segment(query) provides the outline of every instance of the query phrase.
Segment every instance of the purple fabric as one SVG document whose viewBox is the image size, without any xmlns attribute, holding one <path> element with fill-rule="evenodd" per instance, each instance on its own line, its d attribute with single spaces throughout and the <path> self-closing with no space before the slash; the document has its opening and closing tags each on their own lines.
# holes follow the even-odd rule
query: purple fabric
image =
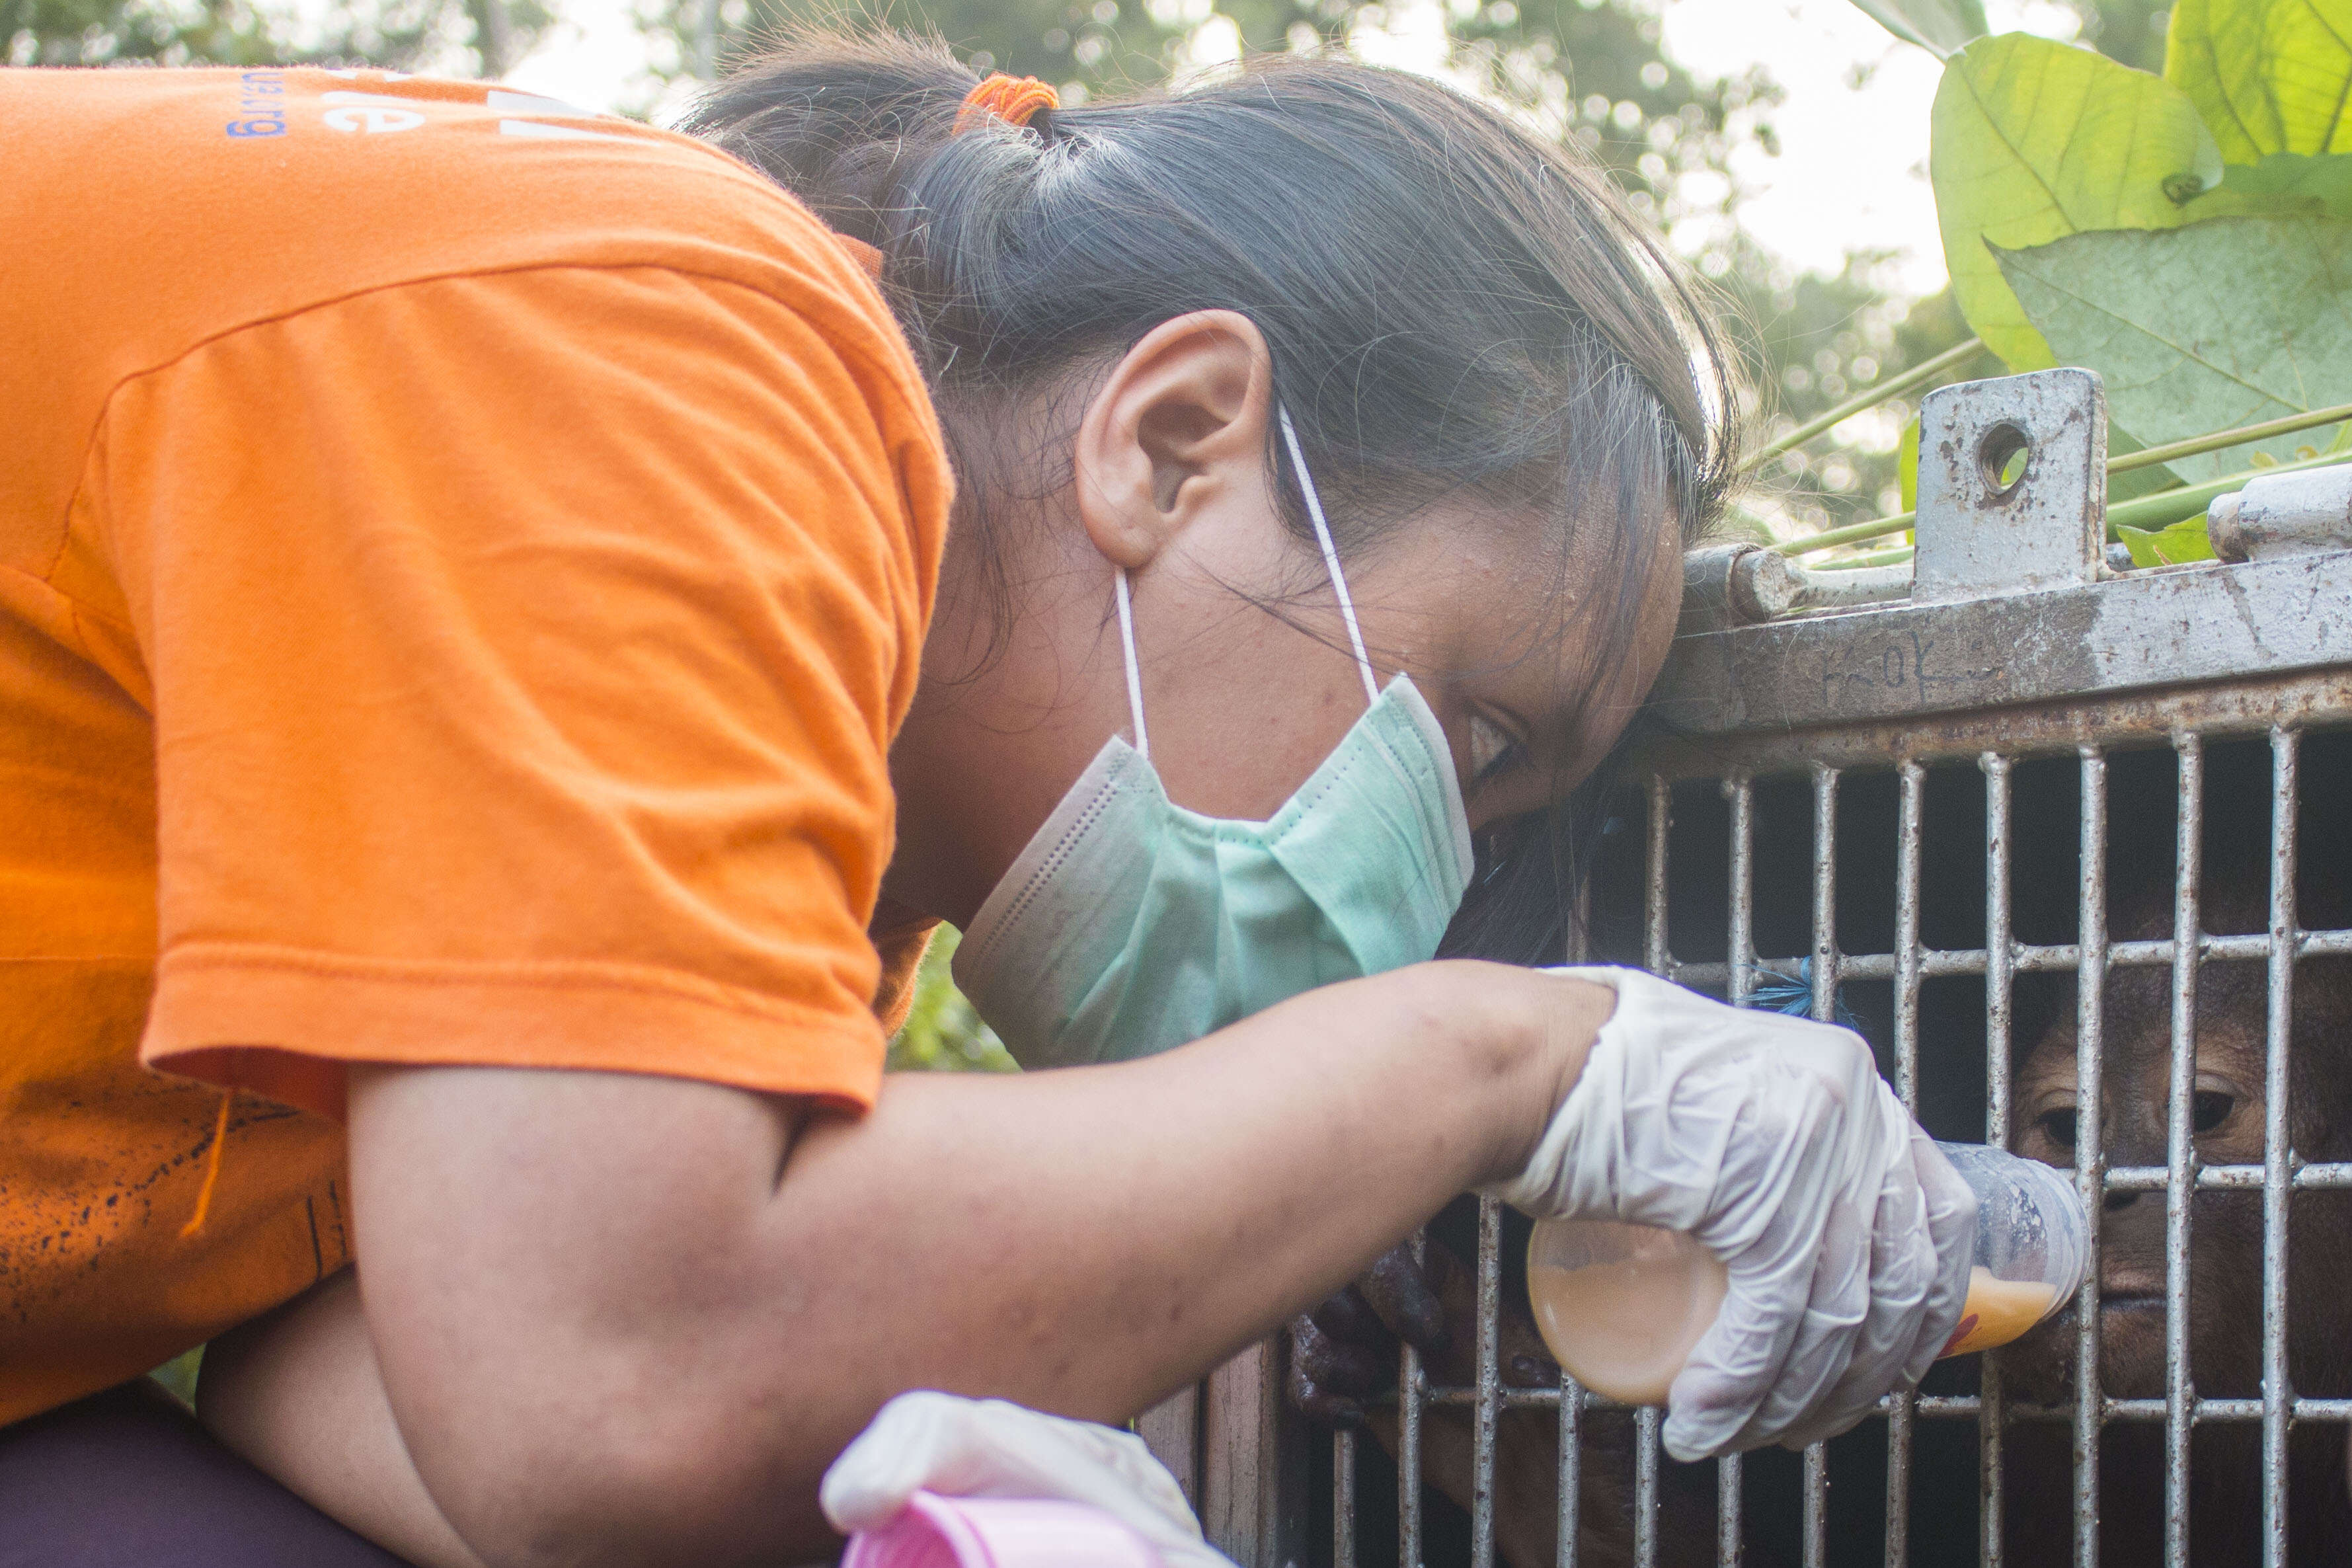
<svg viewBox="0 0 2352 1568">
<path fill-rule="evenodd" d="M 0 1430 L 0 1568 L 410 1568 L 404 1562 L 341 1526 L 212 1439 L 169 1394 L 142 1379 Z"/>
</svg>

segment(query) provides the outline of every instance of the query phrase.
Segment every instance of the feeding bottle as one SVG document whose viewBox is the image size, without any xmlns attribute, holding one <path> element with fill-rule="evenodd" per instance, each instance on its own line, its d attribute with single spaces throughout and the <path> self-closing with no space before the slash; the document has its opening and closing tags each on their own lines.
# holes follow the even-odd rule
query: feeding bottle
<svg viewBox="0 0 2352 1568">
<path fill-rule="evenodd" d="M 1658 1405 L 1726 1299 L 1728 1279 L 1724 1264 L 1686 1233 L 1609 1221 L 1552 1220 L 1537 1223 L 1528 1247 L 1528 1290 L 1539 1332 L 1559 1364 L 1584 1387 L 1631 1405 Z M 2080 1288 L 2086 1262 L 2085 1217 L 2069 1178 L 2053 1167 L 1980 1145 L 1938 1143 L 1938 1148 L 1978 1194 L 1979 1209 L 1970 1280 L 1962 1316 L 1942 1355 L 1969 1353 L 2010 1342 L 2053 1313 Z"/>
</svg>

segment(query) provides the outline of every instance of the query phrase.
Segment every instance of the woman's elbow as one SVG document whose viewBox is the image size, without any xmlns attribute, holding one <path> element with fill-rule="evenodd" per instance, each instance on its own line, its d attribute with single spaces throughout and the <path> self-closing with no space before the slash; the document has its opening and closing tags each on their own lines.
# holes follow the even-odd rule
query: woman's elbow
<svg viewBox="0 0 2352 1568">
<path fill-rule="evenodd" d="M 775 1404 L 738 1379 L 722 1382 L 683 1371 L 657 1350 L 615 1346 L 484 1378 L 427 1373 L 431 1387 L 391 1389 L 418 1471 L 451 1524 L 491 1568 L 635 1568 L 688 1563 L 713 1565 L 775 1562 L 780 1553 L 814 1553 L 832 1542 L 814 1500 L 822 1458 L 796 1463 Z"/>
</svg>

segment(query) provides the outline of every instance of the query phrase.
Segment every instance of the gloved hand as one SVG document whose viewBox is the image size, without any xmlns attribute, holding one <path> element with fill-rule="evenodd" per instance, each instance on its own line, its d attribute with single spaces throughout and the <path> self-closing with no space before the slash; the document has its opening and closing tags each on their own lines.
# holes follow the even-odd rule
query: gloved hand
<svg viewBox="0 0 2352 1568">
<path fill-rule="evenodd" d="M 1056 1500 L 1087 1504 L 1115 1516 L 1151 1544 L 1165 1568 L 1234 1568 L 1229 1560 L 1209 1546 L 1175 1479 L 1135 1435 L 1096 1424 L 1049 1415 L 1003 1401 L 970 1399 L 919 1390 L 895 1396 L 834 1462 L 822 1480 L 819 1501 L 828 1521 L 845 1534 L 887 1525 L 918 1489 L 943 1496 Z"/>
<path fill-rule="evenodd" d="M 1781 1015 L 1727 1007 L 1637 970 L 1579 967 L 1550 972 L 1611 986 L 1618 999 L 1574 1086 L 1554 1114 L 1522 1175 L 1488 1191 L 1535 1216 L 1616 1220 L 1691 1233 L 1727 1266 L 1727 1301 L 1671 1386 L 1664 1446 L 1685 1461 L 1778 1441 L 1795 1447 L 1854 1426 L 1890 1388 L 1916 1385 L 1958 1322 L 1973 1248 L 1976 1198 L 1879 1078 L 1867 1046 L 1847 1030 Z"/>
</svg>

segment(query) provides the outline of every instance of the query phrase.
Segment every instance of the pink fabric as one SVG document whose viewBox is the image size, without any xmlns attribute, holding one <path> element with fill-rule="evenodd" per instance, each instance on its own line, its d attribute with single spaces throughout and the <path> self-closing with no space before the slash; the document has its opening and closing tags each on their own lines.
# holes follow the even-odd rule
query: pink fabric
<svg viewBox="0 0 2352 1568">
<path fill-rule="evenodd" d="M 1161 1568 L 1157 1553 L 1123 1522 L 1098 1510 L 1067 1501 L 946 1497 L 919 1491 L 888 1526 L 853 1536 L 840 1568 Z"/>
</svg>

